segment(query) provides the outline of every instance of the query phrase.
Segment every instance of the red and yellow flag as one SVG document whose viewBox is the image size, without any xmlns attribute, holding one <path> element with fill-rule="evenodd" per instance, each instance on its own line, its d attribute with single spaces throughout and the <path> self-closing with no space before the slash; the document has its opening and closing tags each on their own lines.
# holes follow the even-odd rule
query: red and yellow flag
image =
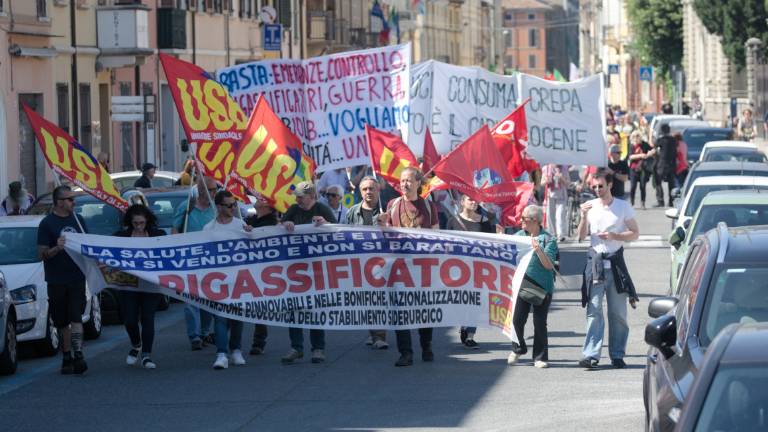
<svg viewBox="0 0 768 432">
<path fill-rule="evenodd" d="M 121 211 L 125 211 L 129 206 L 128 202 L 124 200 L 116 189 L 108 172 L 95 158 L 72 137 L 56 125 L 46 120 L 26 105 L 22 105 L 44 155 L 50 167 L 61 176 L 69 180 L 90 194 Z"/>
<path fill-rule="evenodd" d="M 400 137 L 377 129 L 369 125 L 366 125 L 366 135 L 370 151 L 371 163 L 373 169 L 375 173 L 383 178 L 394 188 L 399 191 L 400 189 L 400 175 L 403 169 L 409 166 L 419 167 L 418 161 L 410 150 Z"/>
<path fill-rule="evenodd" d="M 300 139 L 290 131 L 268 105 L 266 99 L 260 97 L 249 119 L 231 174 L 232 179 L 271 201 L 275 209 L 283 213 L 296 201 L 292 192 L 300 181 L 312 181 L 315 168 L 313 160 L 303 153 Z"/>
</svg>

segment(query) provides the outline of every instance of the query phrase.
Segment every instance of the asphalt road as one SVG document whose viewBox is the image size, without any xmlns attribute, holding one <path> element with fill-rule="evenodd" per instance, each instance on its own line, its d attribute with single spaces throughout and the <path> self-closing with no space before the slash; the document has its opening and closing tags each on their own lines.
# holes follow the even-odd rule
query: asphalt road
<svg viewBox="0 0 768 432">
<path fill-rule="evenodd" d="M 286 367 L 278 361 L 288 348 L 287 330 L 272 327 L 265 355 L 247 358 L 248 365 L 213 371 L 214 347 L 191 353 L 185 334 L 182 306 L 176 303 L 158 316 L 158 333 L 153 357 L 159 368 L 150 371 L 124 365 L 129 345 L 123 327 L 107 327 L 99 340 L 86 343 L 86 354 L 90 369 L 85 377 L 59 376 L 60 357 L 22 360 L 16 376 L 0 378 L 0 431 L 83 431 L 163 430 L 200 431 L 441 430 L 502 431 L 638 431 L 643 429 L 642 378 L 646 349 L 643 339 L 648 299 L 666 292 L 669 275 L 669 250 L 660 239 L 667 236 L 670 227 L 661 210 L 637 211 L 643 240 L 627 248 L 628 263 L 642 300 L 638 310 L 629 310 L 630 336 L 625 370 L 612 369 L 604 347 L 601 369 L 587 372 L 577 366 L 584 334 L 585 313 L 580 304 L 580 278 L 575 275 L 583 264 L 583 252 L 575 245 L 565 245 L 561 258 L 564 279 L 558 288 L 549 317 L 550 369 L 534 369 L 529 355 L 512 368 L 505 363 L 511 344 L 501 333 L 487 328 L 478 330 L 479 351 L 469 351 L 458 345 L 458 329 L 438 329 L 435 333 L 435 363 L 422 363 L 418 357 L 412 368 L 394 368 L 397 350 L 373 351 L 364 345 L 367 332 L 328 332 L 325 364 L 316 365 L 306 361 Z M 253 326 L 246 326 L 244 345 L 250 341 Z M 532 345 L 532 323 L 525 334 Z M 394 346 L 394 335 L 390 332 L 389 340 Z"/>
</svg>

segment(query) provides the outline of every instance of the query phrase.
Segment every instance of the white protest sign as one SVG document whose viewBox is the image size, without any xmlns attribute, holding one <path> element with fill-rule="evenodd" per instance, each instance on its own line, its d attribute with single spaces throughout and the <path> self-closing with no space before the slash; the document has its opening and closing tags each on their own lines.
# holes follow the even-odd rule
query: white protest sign
<svg viewBox="0 0 768 432">
<path fill-rule="evenodd" d="M 344 167 L 370 164 L 365 136 L 365 123 L 387 131 L 399 130 L 406 139 L 408 131 L 410 44 L 341 53 L 301 60 L 277 60 L 252 62 L 217 70 L 217 79 L 248 114 L 252 111 L 260 94 L 267 99 L 271 108 L 295 134 L 301 138 L 306 153 L 316 161 L 318 172 Z"/>
<path fill-rule="evenodd" d="M 605 125 L 605 112 L 603 75 L 596 75 L 573 82 L 565 83 L 544 80 L 530 75 L 521 75 L 522 98 L 532 98 L 525 108 L 527 121 L 528 137 L 527 154 L 541 164 L 547 163 L 578 165 L 607 166 L 607 146 L 604 135 Z"/>
<path fill-rule="evenodd" d="M 428 126 L 438 153 L 445 154 L 467 139 L 483 125 L 493 126 L 517 107 L 519 96 L 517 75 L 499 75 L 481 68 L 456 66 L 431 60 L 412 66 L 408 145 L 417 157 L 422 155 L 425 132 Z"/>
<path fill-rule="evenodd" d="M 518 290 L 530 257 L 530 238 L 479 233 L 333 225 L 314 226 L 302 224 L 289 234 L 283 227 L 269 227 L 241 233 L 226 231 L 207 231 L 148 238 L 125 238 L 84 234 L 66 233 L 66 250 L 86 275 L 91 290 L 95 293 L 107 286 L 105 265 L 150 283 L 117 285 L 119 289 L 159 291 L 219 315 L 242 321 L 281 326 L 328 329 L 400 329 L 468 325 L 497 326 L 514 339 L 511 320 Z"/>
</svg>

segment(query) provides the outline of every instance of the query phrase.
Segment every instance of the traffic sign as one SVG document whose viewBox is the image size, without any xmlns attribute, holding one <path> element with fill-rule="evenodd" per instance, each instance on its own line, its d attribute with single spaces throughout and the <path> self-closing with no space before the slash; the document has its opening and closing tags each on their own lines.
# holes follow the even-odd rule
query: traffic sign
<svg viewBox="0 0 768 432">
<path fill-rule="evenodd" d="M 650 66 L 641 66 L 639 69 L 639 80 L 642 81 L 653 81 L 653 68 Z"/>
<path fill-rule="evenodd" d="M 619 65 L 617 64 L 609 64 L 608 67 L 608 73 L 611 74 L 619 74 Z"/>
<path fill-rule="evenodd" d="M 263 47 L 265 51 L 280 51 L 282 44 L 282 28 L 281 24 L 264 24 L 263 43 Z"/>
</svg>

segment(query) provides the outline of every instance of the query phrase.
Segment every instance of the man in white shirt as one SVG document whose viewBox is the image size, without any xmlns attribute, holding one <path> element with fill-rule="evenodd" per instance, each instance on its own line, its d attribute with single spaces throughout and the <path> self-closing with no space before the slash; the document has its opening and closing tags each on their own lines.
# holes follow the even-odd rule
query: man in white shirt
<svg viewBox="0 0 768 432">
<path fill-rule="evenodd" d="M 634 309 L 637 297 L 623 258 L 623 242 L 636 240 L 639 236 L 639 228 L 634 216 L 634 209 L 627 201 L 614 198 L 610 191 L 613 180 L 612 174 L 600 169 L 589 181 L 591 188 L 598 197 L 581 205 L 581 220 L 578 228 L 579 240 L 584 240 L 589 233 L 591 246 L 589 251 L 582 289 L 582 305 L 587 307 L 587 330 L 579 365 L 589 369 L 596 369 L 600 359 L 605 325 L 603 314 L 603 296 L 607 299 L 609 338 L 609 354 L 614 367 L 621 368 L 627 366 L 623 360 L 627 343 L 629 328 L 627 322 L 627 301 Z"/>
<path fill-rule="evenodd" d="M 333 213 L 338 223 L 342 223 L 346 221 L 348 210 L 343 204 L 344 194 L 344 190 L 342 186 L 337 184 L 335 184 L 328 187 L 324 195 L 325 200 L 324 200 Z"/>
<path fill-rule="evenodd" d="M 241 350 L 242 340 L 243 322 L 216 315 L 214 319 L 214 335 L 218 354 L 212 368 L 219 370 L 228 368 L 229 360 L 227 354 L 231 352 L 232 362 L 236 365 L 245 365 L 245 360 Z M 217 217 L 206 225 L 203 230 L 226 230 L 241 233 L 251 232 L 252 228 L 240 219 L 233 216 L 237 207 L 237 203 L 232 193 L 226 190 L 219 190 L 213 199 L 217 209 Z"/>
</svg>

